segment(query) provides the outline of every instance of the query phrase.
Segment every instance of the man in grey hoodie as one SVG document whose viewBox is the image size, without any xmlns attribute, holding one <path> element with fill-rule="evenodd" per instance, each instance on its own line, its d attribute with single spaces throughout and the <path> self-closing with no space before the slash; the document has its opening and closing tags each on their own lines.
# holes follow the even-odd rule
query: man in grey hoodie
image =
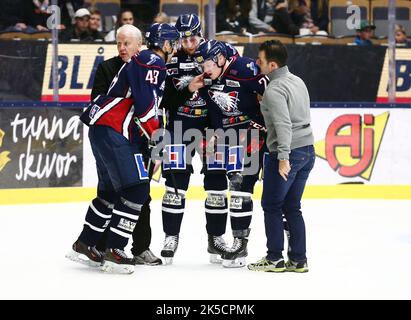
<svg viewBox="0 0 411 320">
<path fill-rule="evenodd" d="M 301 200 L 307 179 L 315 163 L 314 140 L 310 123 L 310 101 L 308 91 L 302 79 L 290 73 L 286 64 L 288 55 L 286 49 L 282 43 L 274 40 L 264 42 L 260 47 L 257 63 L 260 67 L 262 72 L 267 74 L 270 80 L 261 102 L 261 108 L 267 130 L 267 146 L 269 150 L 264 159 L 264 177 L 262 201 L 262 205 L 264 212 L 268 251 L 266 256 L 255 263 L 248 265 L 249 270 L 280 272 L 286 271 L 307 272 L 306 244 L 305 225 L 301 210 Z M 284 230 L 282 218 L 283 213 L 288 223 L 290 234 L 288 256 L 289 260 L 285 264 L 282 253 L 284 245 Z"/>
</svg>

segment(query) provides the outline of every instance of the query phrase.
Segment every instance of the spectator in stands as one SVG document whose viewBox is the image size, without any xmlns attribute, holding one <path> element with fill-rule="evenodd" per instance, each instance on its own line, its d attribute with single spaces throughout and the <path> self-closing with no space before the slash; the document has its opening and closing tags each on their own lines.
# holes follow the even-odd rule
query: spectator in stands
<svg viewBox="0 0 411 320">
<path fill-rule="evenodd" d="M 93 38 L 89 32 L 89 27 L 90 13 L 86 8 L 81 8 L 75 12 L 75 24 L 71 27 L 63 31 L 60 35 L 60 41 L 64 42 L 68 42 L 72 40 L 89 41 L 93 41 Z"/>
<path fill-rule="evenodd" d="M 102 20 L 101 16 L 101 12 L 95 8 L 90 8 L 89 32 L 93 40 L 104 40 L 104 35 L 100 32 L 101 28 L 101 20 Z"/>
<path fill-rule="evenodd" d="M 275 8 L 273 18 L 273 26 L 278 33 L 286 34 L 291 35 L 297 35 L 300 33 L 300 29 L 293 21 L 288 11 L 288 2 L 285 0 L 278 0 L 275 4 Z"/>
<path fill-rule="evenodd" d="M 376 28 L 374 25 L 370 24 L 366 21 L 362 21 L 358 30 L 357 28 L 357 35 L 354 41 L 355 44 L 361 46 L 372 45 L 371 38 L 373 35 L 373 33 Z"/>
<path fill-rule="evenodd" d="M 116 41 L 116 35 L 117 29 L 126 24 L 134 25 L 134 16 L 132 11 L 128 9 L 125 9 L 120 12 L 117 18 L 117 20 L 115 28 L 108 33 L 104 38 L 106 42 L 112 42 Z"/>
<path fill-rule="evenodd" d="M 311 0 L 311 4 L 310 7 L 311 11 L 311 15 L 314 25 L 318 26 L 319 29 L 328 33 L 329 17 L 329 0 Z"/>
<path fill-rule="evenodd" d="M 300 35 L 304 35 L 317 34 L 319 30 L 319 27 L 315 25 L 311 16 L 311 12 L 305 0 L 290 0 L 289 7 L 289 13 L 294 23 L 300 30 Z"/>
<path fill-rule="evenodd" d="M 268 32 L 277 32 L 272 25 L 274 12 L 275 8 L 275 0 L 251 0 L 251 10 L 249 13 L 249 22 L 251 29 L 251 33 Z"/>
<path fill-rule="evenodd" d="M 27 0 L 2 0 L 2 6 L 0 12 L 0 18 L 1 30 L 11 32 L 17 32 L 34 33 L 38 31 L 43 31 L 47 29 L 39 20 L 34 11 L 35 9 L 35 5 L 33 1 Z"/>
<path fill-rule="evenodd" d="M 158 12 L 160 13 L 156 14 L 153 20 L 153 23 L 170 23 L 170 19 L 168 15 L 167 14 L 163 12 Z"/>
<path fill-rule="evenodd" d="M 251 31 L 249 21 L 249 15 L 251 8 L 251 0 L 221 0 L 217 6 L 216 10 L 219 14 L 216 15 L 216 28 L 217 32 L 225 31 L 229 31 L 243 34 Z"/>
<path fill-rule="evenodd" d="M 397 45 L 406 46 L 404 47 L 411 48 L 411 41 L 408 40 L 407 37 L 405 28 L 401 25 L 397 24 L 395 26 L 395 40 Z"/>
<path fill-rule="evenodd" d="M 83 0 L 58 0 L 58 5 L 61 11 L 60 13 L 61 15 L 61 24 L 67 28 L 71 27 L 75 22 L 75 14 L 77 10 L 83 8 L 85 4 Z"/>
<path fill-rule="evenodd" d="M 36 21 L 36 29 L 39 31 L 48 31 L 47 24 L 47 20 L 50 15 L 50 14 L 47 10 L 49 6 L 49 0 L 33 0 L 33 12 L 34 18 Z"/>
</svg>

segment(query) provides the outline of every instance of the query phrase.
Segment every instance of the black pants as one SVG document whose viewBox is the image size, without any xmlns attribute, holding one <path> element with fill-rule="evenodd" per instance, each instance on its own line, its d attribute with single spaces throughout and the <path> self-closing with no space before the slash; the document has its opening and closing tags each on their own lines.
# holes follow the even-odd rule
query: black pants
<svg viewBox="0 0 411 320">
<path fill-rule="evenodd" d="M 131 250 L 133 255 L 138 255 L 149 248 L 151 240 L 150 213 L 151 212 L 150 207 L 151 197 L 149 197 L 142 207 L 141 213 L 138 221 L 132 234 L 133 241 Z M 106 246 L 108 230 L 106 229 L 96 246 L 98 250 L 103 251 L 105 250 Z"/>
</svg>

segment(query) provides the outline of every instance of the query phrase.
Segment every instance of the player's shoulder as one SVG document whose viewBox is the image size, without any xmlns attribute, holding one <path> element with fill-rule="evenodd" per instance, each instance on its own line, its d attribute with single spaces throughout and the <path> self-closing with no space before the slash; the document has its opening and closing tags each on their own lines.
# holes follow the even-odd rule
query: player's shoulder
<svg viewBox="0 0 411 320">
<path fill-rule="evenodd" d="M 256 77 L 260 74 L 260 69 L 257 64 L 255 60 L 247 57 L 242 57 L 238 56 L 233 58 L 234 60 L 231 64 L 231 66 L 229 70 L 228 69 L 227 77 L 234 77 L 239 79 L 243 79 L 245 80 Z"/>
<path fill-rule="evenodd" d="M 162 69 L 166 70 L 166 66 L 164 60 L 158 55 L 152 51 L 150 50 L 144 50 L 139 53 L 139 54 L 135 55 L 132 57 L 132 61 L 143 67 L 148 68 Z"/>
<path fill-rule="evenodd" d="M 227 58 L 236 57 L 234 56 L 239 56 L 239 54 L 236 48 L 232 45 L 226 42 L 222 42 L 226 50 L 227 54 Z"/>
</svg>

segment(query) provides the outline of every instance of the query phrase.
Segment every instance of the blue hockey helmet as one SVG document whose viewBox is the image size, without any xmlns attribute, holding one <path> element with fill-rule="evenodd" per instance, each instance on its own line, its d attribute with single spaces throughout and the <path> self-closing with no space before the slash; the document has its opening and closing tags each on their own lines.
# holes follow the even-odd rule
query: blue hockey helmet
<svg viewBox="0 0 411 320">
<path fill-rule="evenodd" d="M 146 34 L 147 47 L 157 47 L 161 48 L 164 44 L 164 42 L 168 40 L 172 45 L 180 39 L 180 34 L 174 26 L 165 23 L 161 24 L 160 23 L 156 23 L 151 26 Z"/>
<path fill-rule="evenodd" d="M 197 35 L 201 35 L 201 25 L 200 20 L 198 16 L 194 14 L 183 14 L 178 17 L 175 26 L 180 33 L 181 37 L 189 37 Z"/>
<path fill-rule="evenodd" d="M 207 60 L 211 60 L 218 64 L 218 57 L 221 53 L 226 58 L 227 54 L 226 48 L 222 42 L 215 40 L 211 40 L 207 41 L 201 42 L 195 54 L 195 60 L 197 64 L 201 64 L 205 62 Z"/>
</svg>

